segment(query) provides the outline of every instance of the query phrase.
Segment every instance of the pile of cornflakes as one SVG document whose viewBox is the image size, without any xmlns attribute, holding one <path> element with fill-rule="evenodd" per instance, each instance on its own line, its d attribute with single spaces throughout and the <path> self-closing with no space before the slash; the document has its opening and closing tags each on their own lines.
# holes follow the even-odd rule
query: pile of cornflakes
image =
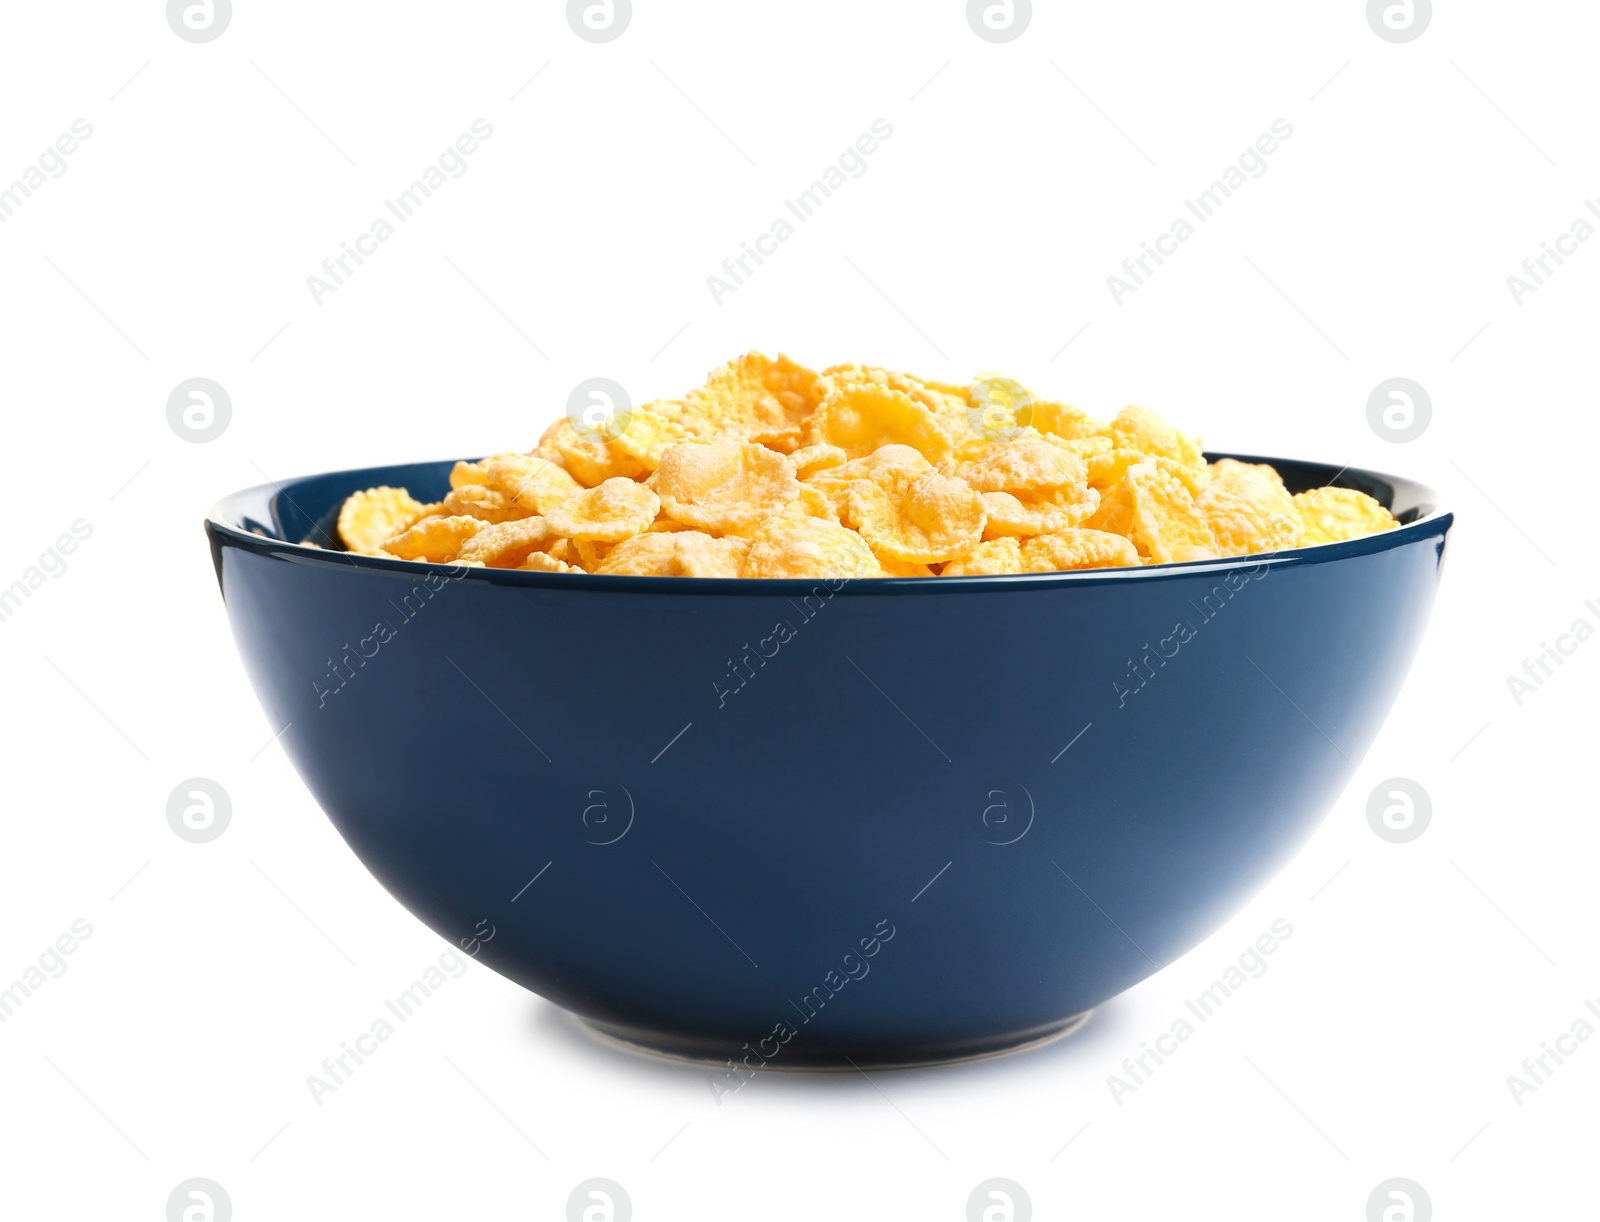
<svg viewBox="0 0 1600 1222">
<path fill-rule="evenodd" d="M 1272 466 L 1203 458 L 1200 442 L 1146 407 L 1126 407 L 1107 424 L 1063 403 L 1041 400 L 1010 379 L 983 375 L 964 387 L 860 365 L 839 365 L 817 373 L 788 359 L 752 353 L 725 365 L 681 399 L 573 411 L 550 426 L 534 449 L 455 464 L 444 500 L 423 505 L 402 488 L 376 487 L 348 497 L 338 516 L 339 537 L 352 552 L 409 560 L 543 571 L 645 576 L 832 578 L 988 575 L 1167 563 L 1262 553 L 1359 537 L 1397 526 L 1389 512 L 1362 491 L 1328 487 L 1291 495 Z"/>
</svg>

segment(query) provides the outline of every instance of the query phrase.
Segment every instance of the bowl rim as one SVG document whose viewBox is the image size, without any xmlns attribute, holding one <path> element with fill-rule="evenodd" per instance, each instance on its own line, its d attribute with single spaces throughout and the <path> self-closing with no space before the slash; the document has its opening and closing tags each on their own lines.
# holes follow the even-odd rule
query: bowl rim
<svg viewBox="0 0 1600 1222">
<path fill-rule="evenodd" d="M 275 520 L 274 501 L 309 481 L 348 476 L 353 487 L 369 487 L 385 473 L 478 459 L 445 459 L 320 472 L 249 486 L 218 499 L 207 512 L 203 526 L 216 554 L 224 544 L 267 557 L 301 564 L 421 576 L 431 572 L 455 579 L 531 588 L 671 594 L 719 594 L 780 595 L 812 592 L 824 586 L 830 595 L 851 594 L 965 593 L 992 588 L 1021 590 L 1049 586 L 1161 580 L 1241 570 L 1276 569 L 1341 560 L 1386 551 L 1435 536 L 1442 542 L 1454 522 L 1454 511 L 1444 506 L 1437 490 L 1409 478 L 1345 464 L 1339 467 L 1315 461 L 1207 451 L 1208 462 L 1220 458 L 1331 471 L 1325 487 L 1346 476 L 1382 483 L 1431 508 L 1395 529 L 1344 541 L 1208 560 L 1033 573 L 941 577 L 803 578 L 722 578 L 615 575 L 487 568 L 369 556 L 289 541 L 243 525 L 253 519 Z"/>
</svg>

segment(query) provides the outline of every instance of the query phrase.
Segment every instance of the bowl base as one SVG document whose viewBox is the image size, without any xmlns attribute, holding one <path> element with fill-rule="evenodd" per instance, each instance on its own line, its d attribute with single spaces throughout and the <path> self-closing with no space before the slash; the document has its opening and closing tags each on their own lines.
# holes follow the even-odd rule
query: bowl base
<svg viewBox="0 0 1600 1222">
<path fill-rule="evenodd" d="M 1036 1048 L 1074 1034 L 1088 1022 L 1092 1009 L 1049 1024 L 998 1037 L 936 1043 L 859 1047 L 832 1045 L 802 1046 L 797 1042 L 779 1047 L 775 1056 L 765 1060 L 747 1044 L 736 1047 L 717 1039 L 690 1037 L 616 1024 L 574 1015 L 575 1025 L 601 1042 L 626 1051 L 674 1061 L 720 1069 L 751 1064 L 746 1058 L 755 1057 L 756 1068 L 771 1068 L 794 1072 L 849 1072 L 871 1069 L 906 1069 L 977 1061 Z"/>
</svg>

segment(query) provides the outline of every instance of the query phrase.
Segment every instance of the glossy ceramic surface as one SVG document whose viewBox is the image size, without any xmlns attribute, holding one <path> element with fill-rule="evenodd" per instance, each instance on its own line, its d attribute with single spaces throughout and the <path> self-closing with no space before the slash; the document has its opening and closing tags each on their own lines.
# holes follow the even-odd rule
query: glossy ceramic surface
<svg viewBox="0 0 1600 1222">
<path fill-rule="evenodd" d="M 1271 460 L 1295 490 L 1336 480 L 1374 493 L 1403 519 L 1400 530 L 1347 543 L 1223 561 L 1078 573 L 841 582 L 618 578 L 418 565 L 317 550 L 344 495 L 381 482 L 406 486 L 425 501 L 446 491 L 449 462 L 333 473 L 240 492 L 217 505 L 206 525 L 237 645 L 269 720 L 306 784 L 357 856 L 397 899 L 455 947 L 621 1039 L 748 1067 L 909 1063 L 976 1055 L 1046 1037 L 1205 939 L 1307 839 L 1368 748 L 1402 681 L 1430 614 L 1450 520 L 1429 490 L 1393 476 Z"/>
</svg>

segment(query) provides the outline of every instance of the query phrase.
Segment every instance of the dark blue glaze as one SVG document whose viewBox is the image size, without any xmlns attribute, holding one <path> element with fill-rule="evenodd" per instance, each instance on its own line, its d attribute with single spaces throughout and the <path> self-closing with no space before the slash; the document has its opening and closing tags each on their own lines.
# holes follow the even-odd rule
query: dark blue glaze
<svg viewBox="0 0 1600 1222">
<path fill-rule="evenodd" d="M 995 577 L 828 582 L 599 577 L 408 564 L 298 546 L 325 533 L 343 496 L 385 482 L 430 500 L 446 491 L 449 462 L 349 471 L 248 490 L 223 500 L 205 524 L 235 637 L 262 704 L 301 776 L 363 864 L 408 908 L 455 947 L 477 934 L 480 962 L 617 1034 L 690 1053 L 786 1064 L 920 1061 L 996 1049 L 1048 1032 L 1146 977 L 1207 937 L 1307 839 L 1370 745 L 1402 682 L 1430 612 L 1451 519 L 1427 489 L 1394 477 L 1271 460 L 1294 490 L 1336 480 L 1377 494 L 1406 524 L 1381 536 L 1267 556 L 1136 569 Z"/>
</svg>

